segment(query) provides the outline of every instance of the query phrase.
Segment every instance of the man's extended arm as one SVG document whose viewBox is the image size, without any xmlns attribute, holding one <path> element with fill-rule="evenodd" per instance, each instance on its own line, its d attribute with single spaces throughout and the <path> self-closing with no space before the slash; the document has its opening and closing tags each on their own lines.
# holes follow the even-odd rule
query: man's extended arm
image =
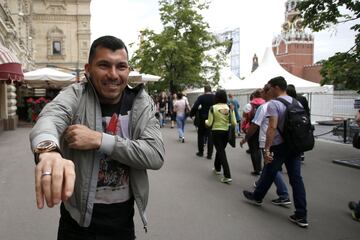
<svg viewBox="0 0 360 240">
<path fill-rule="evenodd" d="M 38 208 L 44 208 L 44 198 L 48 207 L 52 207 L 57 204 L 68 199 L 73 194 L 75 179 L 75 169 L 72 161 L 62 158 L 61 154 L 57 152 L 43 152 L 45 153 L 40 153 L 38 159 L 39 161 L 35 168 L 35 189 L 37 205 Z M 39 116 L 38 120 L 30 134 L 31 148 L 35 149 L 38 144 L 46 140 L 53 141 L 58 147 L 60 137 L 72 120 L 72 114 L 77 105 L 77 101 L 78 97 L 77 92 L 74 88 L 68 88 L 51 102 L 47 104 Z"/>
</svg>

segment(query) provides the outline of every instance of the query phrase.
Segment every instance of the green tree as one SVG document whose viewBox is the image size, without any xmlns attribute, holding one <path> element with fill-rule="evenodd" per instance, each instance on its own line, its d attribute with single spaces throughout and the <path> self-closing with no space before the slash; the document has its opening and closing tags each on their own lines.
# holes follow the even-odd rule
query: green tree
<svg viewBox="0 0 360 240">
<path fill-rule="evenodd" d="M 338 52 L 333 56 L 326 60 L 322 61 L 323 67 L 320 73 L 323 77 L 321 84 L 332 84 L 344 87 L 348 89 L 360 90 L 360 26 L 359 17 L 360 19 L 360 1 L 356 0 L 339 0 L 335 1 L 331 0 L 304 0 L 299 3 L 297 7 L 300 11 L 301 15 L 304 20 L 304 25 L 316 32 L 329 28 L 341 23 L 350 22 L 352 23 L 351 29 L 356 32 L 355 39 L 355 44 L 346 52 Z"/>
<path fill-rule="evenodd" d="M 140 46 L 135 52 L 132 58 L 132 63 L 134 67 L 140 69 L 144 72 L 161 76 L 163 80 L 152 85 L 150 90 L 161 90 L 168 89 L 172 92 L 180 91 L 188 87 L 195 87 L 202 86 L 205 82 L 209 81 L 216 84 L 219 79 L 219 70 L 225 63 L 225 43 L 220 43 L 215 36 L 208 31 L 209 27 L 200 12 L 208 8 L 208 3 L 203 3 L 198 0 L 159 0 L 160 15 L 163 26 L 162 32 L 158 34 L 152 30 L 146 29 L 141 32 Z"/>
</svg>

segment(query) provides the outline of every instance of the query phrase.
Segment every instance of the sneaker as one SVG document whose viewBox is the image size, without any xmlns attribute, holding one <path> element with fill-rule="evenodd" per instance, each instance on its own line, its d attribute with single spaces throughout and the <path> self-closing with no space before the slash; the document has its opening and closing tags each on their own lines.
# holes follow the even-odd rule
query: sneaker
<svg viewBox="0 0 360 240">
<path fill-rule="evenodd" d="M 352 217 L 355 221 L 359 221 L 360 223 L 360 216 L 358 214 L 357 215 L 355 211 L 351 211 L 352 215 Z"/>
<path fill-rule="evenodd" d="M 210 160 L 212 159 L 212 156 L 210 155 L 209 154 L 206 158 Z"/>
<path fill-rule="evenodd" d="M 223 183 L 228 183 L 232 182 L 232 179 L 230 178 L 223 177 L 219 180 Z"/>
<path fill-rule="evenodd" d="M 279 198 L 277 199 L 275 199 L 271 201 L 272 203 L 273 204 L 279 206 L 286 206 L 291 204 L 291 202 L 289 198 L 285 199 Z"/>
<path fill-rule="evenodd" d="M 352 201 L 351 202 L 350 201 L 348 205 L 350 210 L 355 210 L 356 209 L 358 204 L 356 202 Z"/>
<path fill-rule="evenodd" d="M 247 149 L 246 152 L 248 154 L 250 154 L 250 149 Z"/>
<path fill-rule="evenodd" d="M 181 140 L 182 143 L 186 142 L 185 141 L 184 136 Z"/>
<path fill-rule="evenodd" d="M 360 215 L 356 213 L 356 208 L 357 210 L 358 204 L 356 202 L 350 201 L 348 205 L 351 211 L 352 217 L 355 221 L 360 221 Z"/>
<path fill-rule="evenodd" d="M 304 218 L 300 218 L 298 217 L 294 214 L 295 215 L 291 215 L 289 218 L 290 221 L 294 223 L 303 228 L 307 228 L 309 224 L 308 223 L 306 219 Z"/>
<path fill-rule="evenodd" d="M 246 199 L 247 200 L 251 203 L 255 205 L 260 206 L 262 205 L 262 201 L 260 200 L 255 200 L 253 196 L 253 193 L 248 191 L 243 191 L 243 194 Z"/>
<path fill-rule="evenodd" d="M 203 153 L 201 152 L 197 152 L 196 155 L 200 157 L 203 157 Z"/>
<path fill-rule="evenodd" d="M 261 174 L 261 172 L 253 171 L 252 170 L 251 175 L 256 176 L 260 176 Z"/>
<path fill-rule="evenodd" d="M 213 173 L 216 175 L 221 175 L 221 172 L 220 171 L 216 171 L 215 167 L 214 169 L 213 167 Z"/>
</svg>

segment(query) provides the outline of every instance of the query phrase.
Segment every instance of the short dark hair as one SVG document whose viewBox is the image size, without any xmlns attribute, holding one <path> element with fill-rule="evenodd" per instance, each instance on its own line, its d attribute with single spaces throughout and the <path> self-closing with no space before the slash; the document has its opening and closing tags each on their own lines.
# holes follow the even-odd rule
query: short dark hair
<svg viewBox="0 0 360 240">
<path fill-rule="evenodd" d="M 220 103 L 227 103 L 227 94 L 225 90 L 223 89 L 218 89 L 215 94 L 215 104 Z"/>
<path fill-rule="evenodd" d="M 211 86 L 209 85 L 205 85 L 204 88 L 204 92 L 211 92 Z"/>
<path fill-rule="evenodd" d="M 181 92 L 179 92 L 175 95 L 177 95 L 177 99 L 180 99 L 178 100 L 182 99 L 183 95 L 183 93 Z"/>
<path fill-rule="evenodd" d="M 257 89 L 252 93 L 253 97 L 254 98 L 260 98 L 262 93 L 262 89 Z"/>
<path fill-rule="evenodd" d="M 263 92 L 266 92 L 264 93 L 268 92 L 270 88 L 270 84 L 265 84 L 263 90 Z"/>
<path fill-rule="evenodd" d="M 277 76 L 279 77 L 272 78 L 272 79 L 268 81 L 268 84 L 272 85 L 270 86 L 273 87 L 278 86 L 282 91 L 286 91 L 287 86 L 287 82 L 286 81 L 282 76 Z"/>
<path fill-rule="evenodd" d="M 93 42 L 90 48 L 89 56 L 88 59 L 88 63 L 91 63 L 94 58 L 97 47 L 102 47 L 115 51 L 119 49 L 125 49 L 125 50 L 128 56 L 128 51 L 126 46 L 124 42 L 120 39 L 113 36 L 107 35 L 98 38 Z"/>
<path fill-rule="evenodd" d="M 297 97 L 297 93 L 294 85 L 290 84 L 289 84 L 286 89 L 287 96 L 288 95 L 292 97 L 295 98 Z"/>
</svg>

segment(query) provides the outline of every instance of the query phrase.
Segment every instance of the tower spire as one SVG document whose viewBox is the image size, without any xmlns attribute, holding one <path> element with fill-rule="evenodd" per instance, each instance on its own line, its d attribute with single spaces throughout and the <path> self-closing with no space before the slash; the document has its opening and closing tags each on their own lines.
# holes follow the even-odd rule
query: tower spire
<svg viewBox="0 0 360 240">
<path fill-rule="evenodd" d="M 251 72 L 253 72 L 257 69 L 259 65 L 258 62 L 258 58 L 256 54 L 254 54 L 252 66 L 252 68 Z"/>
</svg>

